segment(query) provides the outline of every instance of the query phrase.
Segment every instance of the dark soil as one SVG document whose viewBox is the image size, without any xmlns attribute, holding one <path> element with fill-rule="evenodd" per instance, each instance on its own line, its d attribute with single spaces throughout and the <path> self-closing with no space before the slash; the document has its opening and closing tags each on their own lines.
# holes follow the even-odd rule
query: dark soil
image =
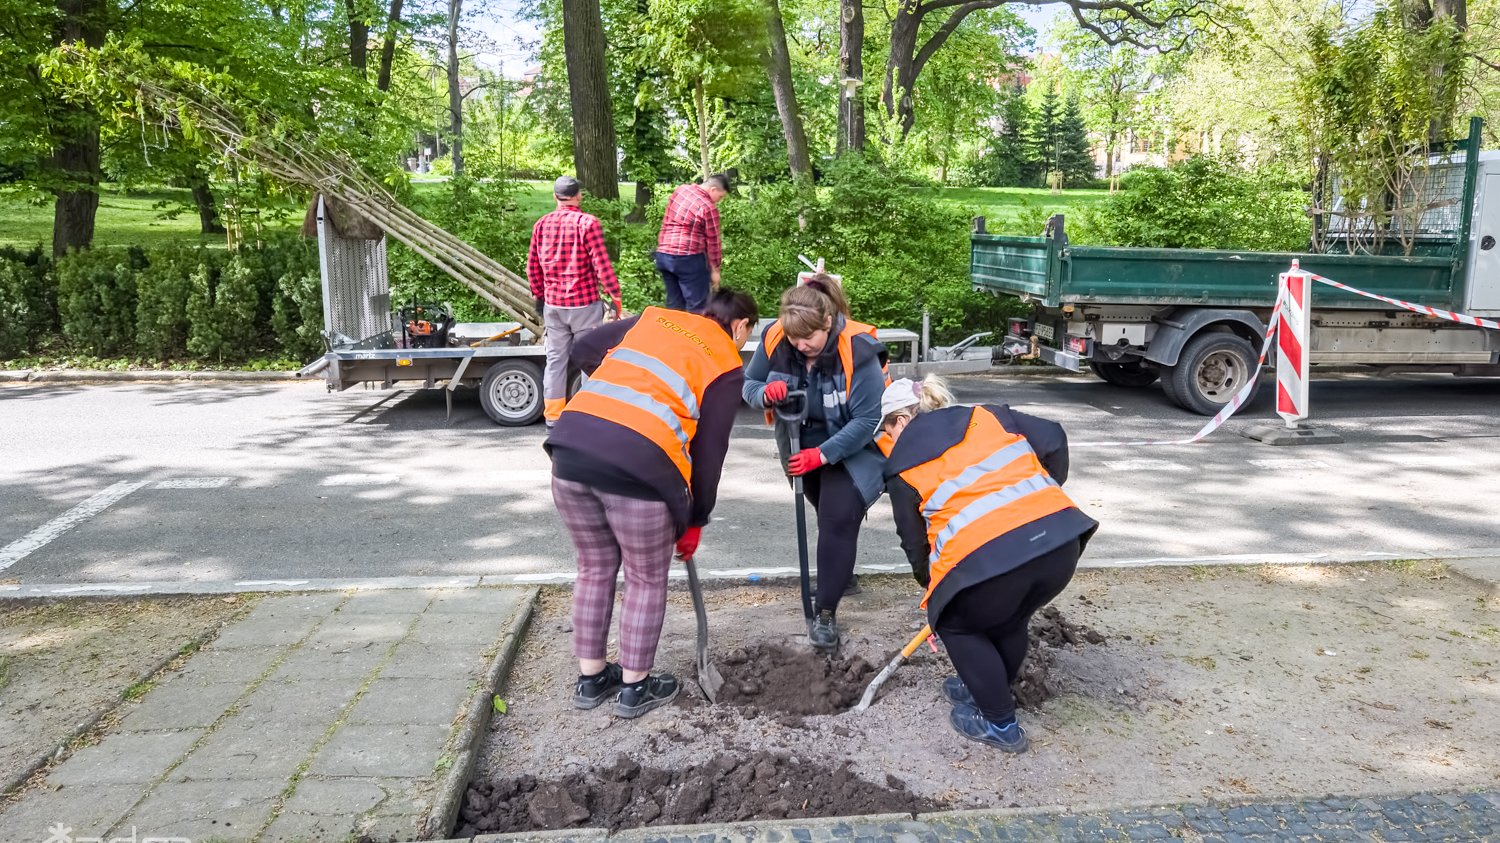
<svg viewBox="0 0 1500 843">
<path fill-rule="evenodd" d="M 1050 680 L 1056 663 L 1055 650 L 1076 645 L 1105 643 L 1106 637 L 1089 626 L 1068 621 L 1056 606 L 1048 605 L 1034 616 L 1031 623 L 1028 653 L 1020 675 L 1012 680 L 1012 691 L 1019 707 L 1033 711 L 1057 694 L 1057 690 Z"/>
<path fill-rule="evenodd" d="M 877 670 L 863 659 L 821 655 L 808 648 L 766 643 L 733 650 L 726 654 L 718 665 L 726 681 L 718 696 L 720 702 L 741 707 L 747 716 L 755 716 L 762 712 L 774 712 L 798 716 L 833 714 L 849 710 L 859 699 Z"/>
<path fill-rule="evenodd" d="M 545 782 L 530 776 L 472 783 L 461 811 L 457 837 L 466 838 L 479 834 L 545 830 L 573 827 L 606 827 L 613 831 L 632 827 L 930 811 L 944 806 L 912 795 L 903 782 L 888 774 L 883 785 L 862 780 L 851 773 L 847 762 L 835 770 L 786 755 L 761 751 L 719 755 L 710 762 L 678 770 L 647 769 L 621 755 L 608 767 Z"/>
</svg>

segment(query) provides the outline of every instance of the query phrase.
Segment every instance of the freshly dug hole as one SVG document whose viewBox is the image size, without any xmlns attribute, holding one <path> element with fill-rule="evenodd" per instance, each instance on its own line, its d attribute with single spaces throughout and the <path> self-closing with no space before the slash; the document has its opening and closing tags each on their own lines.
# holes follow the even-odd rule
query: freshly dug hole
<svg viewBox="0 0 1500 843">
<path fill-rule="evenodd" d="M 1048 605 L 1034 616 L 1030 625 L 1027 657 L 1019 677 L 1012 677 L 1012 691 L 1019 707 L 1035 711 L 1045 702 L 1057 695 L 1058 691 L 1051 679 L 1056 663 L 1055 650 L 1082 644 L 1102 644 L 1106 642 L 1105 636 L 1088 626 L 1069 621 L 1055 605 Z"/>
<path fill-rule="evenodd" d="M 799 716 L 834 714 L 848 710 L 857 702 L 876 669 L 863 659 L 821 655 L 804 646 L 800 648 L 771 643 L 762 643 L 732 650 L 717 664 L 726 681 L 719 695 L 719 701 L 747 709 L 751 708 Z"/>
<path fill-rule="evenodd" d="M 913 795 L 903 782 L 888 774 L 881 785 L 854 777 L 847 762 L 833 769 L 787 755 L 758 750 L 739 757 L 723 752 L 709 762 L 674 771 L 643 767 L 621 754 L 611 766 L 544 782 L 528 776 L 471 783 L 461 810 L 457 837 L 465 838 L 482 833 L 503 833 L 578 827 L 607 827 L 612 831 L 633 827 L 929 811 L 945 806 Z"/>
</svg>

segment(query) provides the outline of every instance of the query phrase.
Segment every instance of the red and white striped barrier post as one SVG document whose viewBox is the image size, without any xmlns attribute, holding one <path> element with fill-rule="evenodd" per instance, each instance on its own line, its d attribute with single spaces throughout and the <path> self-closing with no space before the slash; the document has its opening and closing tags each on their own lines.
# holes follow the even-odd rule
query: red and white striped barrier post
<svg viewBox="0 0 1500 843">
<path fill-rule="evenodd" d="M 1298 422 L 1308 416 L 1309 400 L 1309 375 L 1312 275 L 1300 269 L 1298 261 L 1294 260 L 1289 271 L 1279 275 L 1283 303 L 1277 328 L 1276 411 L 1283 419 L 1288 429 L 1296 429 Z"/>
</svg>

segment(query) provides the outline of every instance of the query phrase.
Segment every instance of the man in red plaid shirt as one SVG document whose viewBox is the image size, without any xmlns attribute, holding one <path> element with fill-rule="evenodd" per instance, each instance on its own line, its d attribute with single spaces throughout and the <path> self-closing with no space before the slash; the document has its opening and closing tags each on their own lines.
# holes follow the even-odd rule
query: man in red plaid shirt
<svg viewBox="0 0 1500 843">
<path fill-rule="evenodd" d="M 606 248 L 599 219 L 580 210 L 581 186 L 576 179 L 565 175 L 557 180 L 553 189 L 558 208 L 540 218 L 535 225 L 529 249 L 527 274 L 539 318 L 543 321 L 546 364 L 543 381 L 544 416 L 549 429 L 561 414 L 567 398 L 568 363 L 575 337 L 603 323 L 606 305 L 602 303 L 607 295 L 617 319 L 621 311 L 620 286 Z"/>
<path fill-rule="evenodd" d="M 728 192 L 728 177 L 722 174 L 715 174 L 704 179 L 701 185 L 689 184 L 678 187 L 670 197 L 664 215 L 655 261 L 665 283 L 667 307 L 701 313 L 711 291 L 719 287 L 722 254 L 719 213 L 716 206 Z"/>
</svg>

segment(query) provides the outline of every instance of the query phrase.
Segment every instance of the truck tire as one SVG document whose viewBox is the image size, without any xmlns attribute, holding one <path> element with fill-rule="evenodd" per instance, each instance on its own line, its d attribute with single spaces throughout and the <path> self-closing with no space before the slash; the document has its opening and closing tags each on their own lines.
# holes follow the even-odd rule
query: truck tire
<svg viewBox="0 0 1500 843">
<path fill-rule="evenodd" d="M 1163 389 L 1173 402 L 1194 413 L 1209 416 L 1217 414 L 1249 380 L 1257 384 L 1247 398 L 1247 404 L 1253 399 L 1259 383 L 1258 357 L 1250 343 L 1236 335 L 1224 332 L 1210 331 L 1193 336 L 1184 347 L 1176 366 L 1164 368 L 1162 374 Z"/>
<path fill-rule="evenodd" d="M 533 424 L 543 415 L 542 368 L 532 361 L 512 359 L 499 362 L 491 366 L 482 379 L 480 386 L 480 401 L 485 412 L 495 423 L 505 426 L 523 426 Z"/>
<path fill-rule="evenodd" d="M 1145 387 L 1155 382 L 1161 373 L 1154 367 L 1148 367 L 1139 362 L 1111 363 L 1091 360 L 1090 366 L 1096 375 L 1106 382 L 1116 386 L 1135 388 Z"/>
</svg>

